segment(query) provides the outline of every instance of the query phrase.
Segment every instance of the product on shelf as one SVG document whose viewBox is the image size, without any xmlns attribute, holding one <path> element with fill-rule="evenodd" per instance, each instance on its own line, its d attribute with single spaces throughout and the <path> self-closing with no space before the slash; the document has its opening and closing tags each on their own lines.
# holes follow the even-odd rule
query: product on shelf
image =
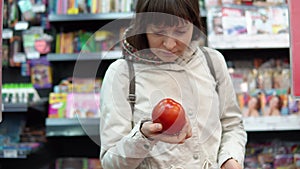
<svg viewBox="0 0 300 169">
<path fill-rule="evenodd" d="M 77 157 L 67 157 L 63 158 L 60 158 L 56 159 L 55 164 L 55 169 L 65 169 L 69 168 L 76 169 L 102 169 L 102 167 L 99 159 L 91 158 L 87 158 L 81 157 L 83 158 Z"/>
<path fill-rule="evenodd" d="M 31 81 L 34 87 L 38 89 L 45 88 L 51 88 L 52 86 L 52 73 L 50 64 L 47 60 L 46 57 L 42 57 L 39 59 L 34 59 L 30 61 L 31 69 Z"/>
<path fill-rule="evenodd" d="M 3 84 L 2 89 L 2 97 L 3 103 L 10 103 L 14 104 L 21 103 L 28 104 L 26 103 L 34 102 L 40 100 L 40 97 L 35 89 L 34 89 L 32 84 L 28 83 L 9 83 L 7 84 Z"/>
<path fill-rule="evenodd" d="M 66 114 L 66 118 L 73 118 L 77 117 L 82 118 L 89 118 L 100 117 L 100 105 L 99 107 L 100 99 L 100 93 L 69 93 L 67 97 L 67 103 Z"/>
<path fill-rule="evenodd" d="M 208 46 L 221 49 L 238 48 L 268 48 L 285 47 L 289 47 L 289 34 L 288 9 L 287 5 L 271 6 L 263 6 L 241 5 L 232 5 L 227 3 L 222 6 L 213 6 L 208 9 L 207 14 Z"/>
<path fill-rule="evenodd" d="M 259 169 L 257 168 L 264 169 L 298 169 L 300 165 L 299 164 L 299 158 L 300 146 L 299 142 L 291 142 L 278 140 L 274 140 L 269 142 L 268 141 L 264 142 L 252 142 L 248 143 L 245 161 L 245 169 Z"/>
<path fill-rule="evenodd" d="M 67 97 L 67 93 L 50 93 L 49 96 L 49 100 L 48 117 L 51 118 L 65 118 L 66 113 Z"/>
</svg>

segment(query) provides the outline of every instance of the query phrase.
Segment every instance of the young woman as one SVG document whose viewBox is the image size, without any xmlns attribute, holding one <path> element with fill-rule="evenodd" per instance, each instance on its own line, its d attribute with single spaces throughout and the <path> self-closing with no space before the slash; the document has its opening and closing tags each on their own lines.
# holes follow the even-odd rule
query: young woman
<svg viewBox="0 0 300 169">
<path fill-rule="evenodd" d="M 223 56 L 216 50 L 205 48 L 211 58 L 216 75 L 216 81 L 211 73 L 202 49 L 199 45 L 199 40 L 202 28 L 198 0 L 138 0 L 136 6 L 136 15 L 131 25 L 125 33 L 123 43 L 124 59 L 119 59 L 110 65 L 103 80 L 101 92 L 101 102 L 100 106 L 101 112 L 100 128 L 101 146 L 100 157 L 103 168 L 118 169 L 151 168 L 155 169 L 174 168 L 198 169 L 207 168 L 239 169 L 243 167 L 246 140 L 247 136 L 242 123 L 242 114 L 237 104 L 234 89 Z M 163 98 L 172 98 L 181 104 L 184 108 L 186 119 L 185 125 L 179 133 L 172 135 L 162 132 L 163 127 L 161 123 L 154 123 L 151 118 L 153 107 Z M 128 100 L 129 96 L 129 67 L 126 62 L 133 62 L 135 81 L 135 103 L 133 108 Z"/>
<path fill-rule="evenodd" d="M 281 111 L 283 104 L 283 102 L 280 96 L 279 95 L 276 95 L 272 96 L 272 97 L 269 102 L 269 109 L 267 113 L 268 116 L 279 116 L 281 115 Z"/>
<path fill-rule="evenodd" d="M 251 97 L 251 98 L 248 103 L 248 110 L 245 115 L 246 117 L 250 116 L 253 117 L 257 117 L 261 116 L 260 112 L 261 108 L 261 101 L 259 97 L 260 96 L 255 96 L 257 97 Z"/>
</svg>

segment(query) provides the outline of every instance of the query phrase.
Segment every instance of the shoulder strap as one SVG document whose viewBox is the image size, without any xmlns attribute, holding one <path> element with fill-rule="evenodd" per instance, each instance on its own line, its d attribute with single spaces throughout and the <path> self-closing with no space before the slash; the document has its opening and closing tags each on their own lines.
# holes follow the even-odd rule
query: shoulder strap
<svg viewBox="0 0 300 169">
<path fill-rule="evenodd" d="M 132 122 L 132 129 L 134 126 L 133 116 L 134 114 L 134 109 L 136 97 L 135 92 L 135 78 L 134 71 L 133 62 L 129 60 L 126 60 L 128 65 L 129 75 L 129 93 L 128 100 L 130 104 L 132 113 L 132 119 L 131 124 Z"/>
<path fill-rule="evenodd" d="M 217 81 L 215 70 L 211 59 L 207 51 L 204 47 L 200 47 L 200 48 L 204 54 L 209 68 L 210 72 L 214 78 L 217 84 L 216 89 L 217 93 L 218 91 L 218 79 Z"/>
</svg>

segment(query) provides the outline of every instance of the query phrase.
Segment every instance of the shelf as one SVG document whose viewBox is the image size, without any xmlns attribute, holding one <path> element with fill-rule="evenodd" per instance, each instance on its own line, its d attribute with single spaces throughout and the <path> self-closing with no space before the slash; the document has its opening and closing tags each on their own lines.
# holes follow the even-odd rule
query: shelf
<svg viewBox="0 0 300 169">
<path fill-rule="evenodd" d="M 46 136 L 50 137 L 53 136 L 83 136 L 87 135 L 91 136 L 95 136 L 99 135 L 99 123 L 100 119 L 98 118 L 51 118 L 47 118 L 46 121 Z"/>
<path fill-rule="evenodd" d="M 61 22 L 78 21 L 83 21 L 102 20 L 106 20 L 125 19 L 132 19 L 134 15 L 134 12 L 126 12 L 122 13 L 116 12 L 111 12 L 113 13 L 108 13 L 90 14 L 76 14 L 72 15 L 64 14 L 50 14 L 48 18 L 49 18 L 49 22 Z M 206 17 L 207 11 L 204 9 L 200 9 L 202 18 L 203 17 Z"/>
<path fill-rule="evenodd" d="M 100 122 L 99 118 L 86 118 L 76 119 L 78 118 L 70 119 L 65 118 L 63 119 L 49 118 L 46 120 L 47 132 L 47 136 L 82 136 L 86 135 L 93 136 L 99 135 L 99 122 Z M 300 116 L 274 116 L 270 117 L 249 117 L 243 119 L 245 128 L 247 132 L 258 131 L 279 131 L 296 130 L 300 130 Z"/>
<path fill-rule="evenodd" d="M 243 119 L 246 131 L 256 132 L 257 131 L 279 131 L 296 130 L 300 130 L 300 116 L 292 115 L 294 116 L 279 116 L 259 117 L 248 117 Z"/>
<path fill-rule="evenodd" d="M 18 159 L 26 159 L 30 154 L 35 152 L 42 147 L 42 145 L 41 143 L 33 142 L 28 142 L 24 143 L 17 143 L 10 145 L 1 145 L 0 155 L 0 159 L 5 159 L 9 158 Z"/>
<path fill-rule="evenodd" d="M 85 60 L 101 60 L 99 59 L 105 60 L 118 59 L 122 57 L 122 52 L 120 51 L 104 51 L 106 52 L 88 53 L 83 53 L 65 54 L 48 54 L 47 56 L 47 60 L 50 61 L 68 61 Z"/>
<path fill-rule="evenodd" d="M 239 49 L 270 48 L 288 48 L 290 40 L 289 39 L 289 34 L 274 34 L 248 35 L 234 35 L 236 36 L 230 35 L 215 35 L 211 34 L 213 35 L 208 35 L 208 46 L 213 48 L 222 49 Z"/>
<path fill-rule="evenodd" d="M 109 13 L 91 14 L 76 14 L 72 15 L 64 14 L 50 14 L 49 17 L 49 22 L 61 22 L 78 21 L 82 21 L 101 20 L 105 20 L 124 19 L 130 19 L 133 17 L 134 13 L 133 12 L 123 13 L 119 13 L 115 12 L 113 13 Z"/>
<path fill-rule="evenodd" d="M 15 103 L 16 104 L 10 103 L 5 103 L 4 106 L 3 112 L 27 112 L 28 108 L 28 105 L 25 103 L 17 103 L 19 104 Z"/>
</svg>

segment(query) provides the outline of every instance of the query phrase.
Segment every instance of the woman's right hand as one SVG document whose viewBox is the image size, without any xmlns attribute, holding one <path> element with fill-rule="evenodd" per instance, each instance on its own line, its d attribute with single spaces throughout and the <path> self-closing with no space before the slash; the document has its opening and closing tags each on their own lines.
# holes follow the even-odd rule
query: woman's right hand
<svg viewBox="0 0 300 169">
<path fill-rule="evenodd" d="M 148 138 L 168 143 L 175 144 L 180 144 L 184 143 L 186 139 L 190 138 L 192 135 L 192 131 L 189 120 L 190 119 L 186 118 L 186 123 L 183 128 L 178 134 L 174 135 L 170 135 L 162 133 L 162 124 L 158 123 L 154 123 L 150 121 L 144 122 L 141 127 L 140 129 L 143 135 Z"/>
</svg>

